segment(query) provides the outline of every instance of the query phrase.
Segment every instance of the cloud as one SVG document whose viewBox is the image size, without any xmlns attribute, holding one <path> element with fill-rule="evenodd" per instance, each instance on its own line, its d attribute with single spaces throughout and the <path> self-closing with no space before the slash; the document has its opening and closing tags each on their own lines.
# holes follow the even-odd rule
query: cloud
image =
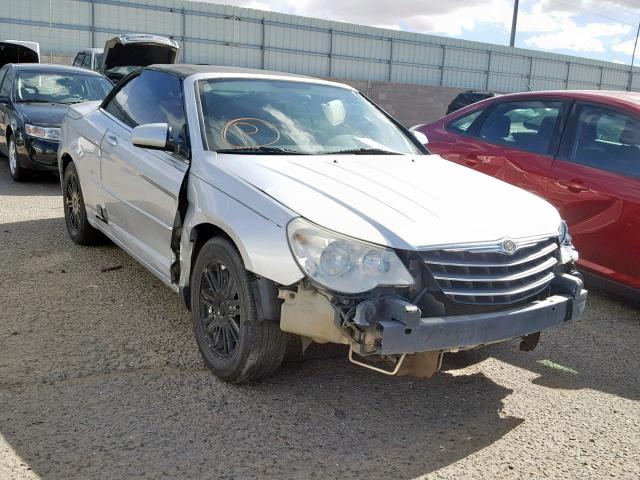
<svg viewBox="0 0 640 480">
<path fill-rule="evenodd" d="M 325 0 L 321 2 L 305 0 L 222 0 L 228 4 L 373 26 L 390 29 L 464 37 L 468 32 L 490 31 L 486 41 L 493 42 L 507 39 L 510 31 L 513 5 L 513 0 L 399 0 L 394 2 L 387 0 Z M 640 20 L 640 5 L 637 0 L 522 0 L 520 4 L 517 29 L 517 42 L 533 48 L 554 51 L 561 50 L 597 54 L 602 58 L 610 57 L 616 52 L 630 54 L 627 40 L 635 22 Z"/>
<path fill-rule="evenodd" d="M 608 37 L 625 34 L 628 34 L 631 30 L 630 26 L 617 23 L 589 23 L 583 26 L 579 26 L 571 20 L 565 19 L 560 21 L 561 29 L 557 32 L 539 35 L 531 37 L 525 40 L 525 44 L 545 50 L 554 50 L 559 48 L 579 52 L 605 52 L 605 46 L 602 39 Z"/>
<path fill-rule="evenodd" d="M 635 39 L 631 39 L 623 42 L 615 43 L 611 48 L 611 50 L 615 52 L 620 52 L 624 53 L 628 55 L 632 55 L 633 53 L 635 43 Z"/>
<path fill-rule="evenodd" d="M 482 4 L 479 0 L 458 0 L 454 2 L 437 0 L 403 0 L 394 2 L 387 0 L 326 0 L 322 2 L 313 2 L 309 0 L 276 0 L 269 2 L 270 10 L 286 13 L 335 20 L 345 22 L 427 33 L 444 33 L 450 35 L 460 35 L 465 31 L 473 30 L 478 23 L 497 23 L 504 27 L 510 26 L 513 4 L 513 0 L 490 0 Z M 223 3 L 257 9 L 258 0 L 227 0 Z"/>
<path fill-rule="evenodd" d="M 249 1 L 244 3 L 243 7 L 254 9 L 266 11 L 272 11 L 273 9 L 271 4 L 258 1 Z"/>
<path fill-rule="evenodd" d="M 466 5 L 450 2 L 440 2 L 456 8 L 442 9 L 436 13 L 425 7 L 421 10 L 429 13 L 415 14 L 403 22 L 410 30 L 425 33 L 443 33 L 450 36 L 461 36 L 466 31 L 473 31 L 478 24 L 494 24 L 503 32 L 509 31 L 511 23 L 513 4 L 507 0 L 493 0 L 484 3 L 476 2 Z"/>
</svg>

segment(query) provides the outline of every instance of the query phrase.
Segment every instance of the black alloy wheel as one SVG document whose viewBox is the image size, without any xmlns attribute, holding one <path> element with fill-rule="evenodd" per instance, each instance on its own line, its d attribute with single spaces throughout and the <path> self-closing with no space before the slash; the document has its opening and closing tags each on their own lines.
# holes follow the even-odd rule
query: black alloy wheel
<svg viewBox="0 0 640 480">
<path fill-rule="evenodd" d="M 227 238 L 215 237 L 210 239 L 200 248 L 191 273 L 191 293 L 192 321 L 197 344 L 206 365 L 216 376 L 230 383 L 241 383 L 259 379 L 273 373 L 281 363 L 286 349 L 288 335 L 280 330 L 279 322 L 259 318 L 256 302 L 256 276 L 245 269 L 242 258 L 234 245 Z"/>
<path fill-rule="evenodd" d="M 70 237 L 76 244 L 83 245 L 90 245 L 96 243 L 100 237 L 100 233 L 88 223 L 84 200 L 80 183 L 76 168 L 73 162 L 66 167 L 63 178 L 63 191 L 64 215 L 68 233 Z"/>
<path fill-rule="evenodd" d="M 200 295 L 200 315 L 203 329 L 207 343 L 212 352 L 221 358 L 226 359 L 233 355 L 238 346 L 240 331 L 240 318 L 241 308 L 237 285 L 228 268 L 222 261 L 216 259 L 207 265 L 203 273 L 203 283 Z"/>
</svg>

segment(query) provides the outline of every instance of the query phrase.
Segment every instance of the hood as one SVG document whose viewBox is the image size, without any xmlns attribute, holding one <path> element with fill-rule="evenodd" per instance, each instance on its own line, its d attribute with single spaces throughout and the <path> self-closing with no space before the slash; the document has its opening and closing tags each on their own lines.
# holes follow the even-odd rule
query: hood
<svg viewBox="0 0 640 480">
<path fill-rule="evenodd" d="M 9 63 L 40 63 L 40 48 L 38 43 L 13 40 L 0 41 L 0 67 Z"/>
<path fill-rule="evenodd" d="M 66 113 L 67 116 L 76 120 L 81 118 L 90 113 L 98 109 L 102 103 L 102 101 L 89 101 L 72 105 L 68 109 Z"/>
<path fill-rule="evenodd" d="M 25 123 L 29 123 L 44 126 L 58 126 L 61 124 L 69 105 L 55 104 L 29 103 L 15 103 L 15 107 L 17 111 L 22 117 Z"/>
<path fill-rule="evenodd" d="M 99 70 L 103 73 L 118 67 L 144 67 L 153 64 L 171 64 L 175 63 L 180 48 L 177 42 L 168 38 L 156 35 L 142 34 L 127 34 L 114 37 L 110 39 L 105 43 L 102 64 Z"/>
<path fill-rule="evenodd" d="M 505 238 L 517 239 L 545 235 L 557 235 L 560 217 L 556 209 L 544 200 L 528 192 L 483 174 L 447 161 L 436 155 L 414 156 L 325 155 L 321 156 L 272 156 L 221 154 L 217 156 L 221 166 L 300 215 L 321 226 L 363 240 L 402 249 L 415 249 L 461 243 L 499 240 Z"/>
</svg>

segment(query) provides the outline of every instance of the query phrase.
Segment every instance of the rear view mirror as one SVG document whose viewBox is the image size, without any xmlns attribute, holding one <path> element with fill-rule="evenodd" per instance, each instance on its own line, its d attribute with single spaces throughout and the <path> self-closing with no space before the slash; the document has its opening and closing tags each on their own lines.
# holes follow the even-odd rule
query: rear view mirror
<svg viewBox="0 0 640 480">
<path fill-rule="evenodd" d="M 175 145 L 171 138 L 171 130 L 167 123 L 154 123 L 152 124 L 148 124 L 140 125 L 134 128 L 131 136 L 131 140 L 134 145 L 141 148 L 170 151 L 174 151 Z"/>
<path fill-rule="evenodd" d="M 411 132 L 414 136 L 420 143 L 424 145 L 428 144 L 428 140 L 427 136 L 423 133 L 416 130 L 411 130 Z"/>
<path fill-rule="evenodd" d="M 324 114 L 328 121 L 332 126 L 336 126 L 341 124 L 345 121 L 346 113 L 345 106 L 341 100 L 333 100 L 326 103 L 322 104 L 321 103 Z"/>
</svg>

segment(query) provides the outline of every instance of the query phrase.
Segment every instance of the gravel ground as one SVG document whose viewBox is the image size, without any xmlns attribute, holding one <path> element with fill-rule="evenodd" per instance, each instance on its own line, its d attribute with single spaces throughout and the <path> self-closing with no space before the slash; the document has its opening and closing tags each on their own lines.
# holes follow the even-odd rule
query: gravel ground
<svg viewBox="0 0 640 480">
<path fill-rule="evenodd" d="M 640 478 L 640 306 L 605 293 L 593 291 L 583 320 L 543 334 L 539 348 L 531 353 L 519 352 L 516 341 L 473 352 L 448 356 L 442 373 L 429 380 L 387 377 L 350 365 L 345 358 L 332 358 L 285 365 L 271 378 L 250 386 L 229 386 L 217 380 L 203 367 L 192 334 L 189 319 L 177 296 L 112 244 L 89 248 L 74 246 L 66 235 L 57 180 L 45 176 L 23 184 L 12 183 L 5 160 L 0 160 L 0 263 L 3 276 L 0 291 L 0 479 L 252 478 L 399 478 L 569 479 Z M 101 272 L 117 265 L 122 269 Z"/>
</svg>

